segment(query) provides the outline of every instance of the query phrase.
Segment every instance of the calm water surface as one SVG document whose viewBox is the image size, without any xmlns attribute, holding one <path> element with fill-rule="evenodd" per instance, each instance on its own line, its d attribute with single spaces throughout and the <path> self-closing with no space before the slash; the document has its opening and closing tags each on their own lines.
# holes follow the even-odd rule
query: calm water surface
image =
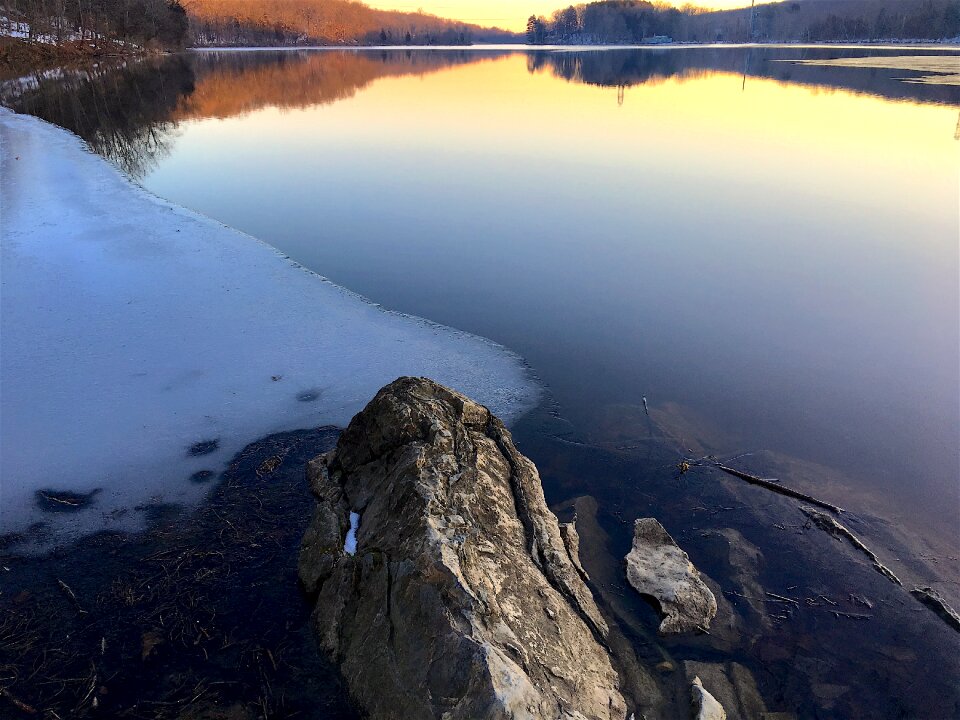
<svg viewBox="0 0 960 720">
<path fill-rule="evenodd" d="M 686 419 L 714 429 L 725 452 L 766 448 L 841 471 L 841 499 L 864 492 L 919 528 L 955 529 L 958 516 L 958 376 L 958 88 L 912 86 L 895 79 L 910 73 L 799 66 L 784 58 L 836 56 L 839 51 L 731 49 L 565 53 L 409 53 L 204 55 L 194 59 L 197 88 L 177 108 L 178 128 L 141 179 L 150 190 L 263 238 L 307 266 L 384 305 L 487 336 L 521 352 L 547 384 L 579 435 L 594 436 L 615 405 L 671 405 Z"/>
<path fill-rule="evenodd" d="M 913 55 L 936 51 L 821 48 L 688 48 L 602 51 L 404 50 L 198 53 L 45 81 L 7 103 L 69 127 L 155 193 L 260 237 L 315 271 L 384 305 L 492 338 L 522 354 L 550 390 L 551 403 L 516 432 L 521 446 L 541 467 L 549 500 L 558 505 L 588 493 L 599 499 L 598 530 L 584 541 L 590 575 L 650 667 L 665 658 L 736 659 L 752 670 L 769 705 L 808 717 L 948 717 L 960 712 L 956 639 L 941 621 L 859 559 L 845 559 L 833 541 L 804 529 L 795 504 L 702 477 L 677 478 L 673 467 L 686 448 L 729 456 L 752 451 L 735 462 L 852 509 L 845 518 L 909 582 L 931 583 L 958 602 L 956 551 L 960 521 L 960 181 L 960 87 L 924 83 L 911 71 L 798 65 L 793 60 L 878 54 Z M 630 543 L 629 521 L 643 513 L 658 516 L 734 604 L 735 571 L 723 532 L 733 529 L 763 550 L 762 586 L 814 601 L 759 620 L 740 602 L 745 634 L 732 646 L 723 636 L 652 642 L 656 618 L 624 585 L 619 563 Z M 870 623 L 833 615 L 833 607 L 863 615 L 854 594 L 873 597 Z M 676 707 L 686 707 L 688 688 L 677 683 Z"/>
<path fill-rule="evenodd" d="M 719 452 L 763 451 L 809 465 L 809 488 L 905 524 L 944 547 L 956 545 L 960 515 L 960 330 L 958 286 L 960 87 L 931 84 L 912 71 L 799 64 L 794 61 L 868 55 L 938 54 L 960 62 L 955 50 L 754 47 L 621 50 L 401 50 L 196 53 L 48 81 L 7 102 L 71 128 L 156 193 L 268 241 L 308 267 L 384 305 L 492 338 L 521 353 L 549 387 L 573 439 L 608 440 L 618 418 L 645 402 L 682 437 Z"/>
</svg>

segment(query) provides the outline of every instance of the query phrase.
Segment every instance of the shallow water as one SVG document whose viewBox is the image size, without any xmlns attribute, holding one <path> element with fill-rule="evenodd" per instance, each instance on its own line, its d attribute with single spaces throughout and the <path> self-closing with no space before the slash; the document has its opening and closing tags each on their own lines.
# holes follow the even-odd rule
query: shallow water
<svg viewBox="0 0 960 720">
<path fill-rule="evenodd" d="M 733 658 L 751 668 L 771 709 L 798 711 L 801 716 L 947 716 L 959 710 L 955 638 L 931 615 L 824 534 L 806 528 L 795 504 L 702 472 L 678 477 L 674 467 L 682 455 L 753 453 L 730 462 L 849 508 L 846 522 L 910 583 L 931 583 L 957 601 L 957 524 L 960 519 L 960 291 L 958 287 L 960 87 L 908 82 L 924 73 L 897 69 L 800 65 L 790 60 L 932 53 L 936 51 L 820 48 L 682 48 L 537 52 L 512 50 L 199 53 L 56 80 L 6 102 L 71 128 L 156 193 L 264 239 L 312 269 L 386 306 L 489 337 L 522 354 L 549 388 L 553 403 L 516 427 L 517 443 L 539 464 L 549 501 L 558 507 L 587 494 L 599 502 L 591 575 L 652 665 L 660 654 L 706 660 Z M 629 546 L 629 523 L 641 513 L 658 516 L 743 616 L 739 640 L 697 638 L 651 646 L 652 611 L 624 588 L 617 564 Z M 756 617 L 731 592 L 741 592 L 718 534 L 732 528 L 764 552 L 758 576 L 764 588 L 810 600 L 786 619 Z M 868 625 L 832 612 L 864 613 L 852 598 L 863 594 L 877 606 Z M 913 684 L 933 664 L 923 688 Z"/>
</svg>

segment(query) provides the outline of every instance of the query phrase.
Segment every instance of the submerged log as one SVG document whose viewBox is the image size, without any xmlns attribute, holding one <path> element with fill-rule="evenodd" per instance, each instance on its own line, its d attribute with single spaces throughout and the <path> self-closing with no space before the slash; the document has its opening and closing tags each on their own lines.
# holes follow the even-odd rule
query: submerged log
<svg viewBox="0 0 960 720">
<path fill-rule="evenodd" d="M 948 605 L 943 597 L 935 589 L 928 587 L 917 587 L 910 591 L 912 595 L 925 605 L 931 609 L 940 617 L 953 629 L 960 632 L 960 617 L 954 609 Z"/>
<path fill-rule="evenodd" d="M 813 523 L 834 537 L 847 539 L 852 545 L 868 557 L 877 571 L 896 584 L 902 586 L 900 579 L 888 568 L 883 564 L 875 553 L 871 550 L 848 529 L 830 516 L 808 507 L 801 507 L 801 511 L 809 517 Z"/>
<path fill-rule="evenodd" d="M 728 474 L 743 480 L 751 484 L 762 487 L 782 495 L 801 500 L 823 508 L 840 515 L 844 512 L 842 508 L 791 488 L 758 477 L 727 466 L 719 462 L 712 462 L 712 466 Z"/>
</svg>

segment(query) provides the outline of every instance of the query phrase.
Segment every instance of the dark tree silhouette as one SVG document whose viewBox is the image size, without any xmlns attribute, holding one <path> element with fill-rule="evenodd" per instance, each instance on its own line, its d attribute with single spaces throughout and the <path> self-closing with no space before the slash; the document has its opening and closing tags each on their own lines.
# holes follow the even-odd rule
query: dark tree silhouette
<svg viewBox="0 0 960 720">
<path fill-rule="evenodd" d="M 527 38 L 529 43 L 638 43 L 673 39 L 679 41 L 843 41 L 953 38 L 960 35 L 960 0 L 795 0 L 791 2 L 767 3 L 735 10 L 709 12 L 689 5 L 681 9 L 658 2 L 643 0 L 600 0 L 585 5 L 571 6 L 554 12 L 550 21 L 541 29 L 535 16 L 528 21 Z"/>
</svg>

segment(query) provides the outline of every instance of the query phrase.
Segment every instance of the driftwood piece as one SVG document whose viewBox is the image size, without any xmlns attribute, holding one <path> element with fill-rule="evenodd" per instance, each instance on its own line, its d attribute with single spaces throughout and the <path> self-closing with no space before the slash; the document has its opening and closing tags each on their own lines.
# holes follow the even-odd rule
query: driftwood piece
<svg viewBox="0 0 960 720">
<path fill-rule="evenodd" d="M 801 507 L 801 511 L 809 517 L 813 523 L 834 537 L 847 539 L 852 545 L 868 557 L 877 571 L 896 584 L 902 586 L 900 579 L 888 568 L 883 564 L 875 553 L 871 550 L 848 529 L 843 525 L 839 523 L 831 516 L 808 507 Z"/>
<path fill-rule="evenodd" d="M 939 592 L 929 587 L 917 587 L 910 591 L 912 595 L 925 605 L 931 609 L 949 625 L 949 626 L 960 633 L 960 617 L 954 609 L 949 606 Z"/>
</svg>

